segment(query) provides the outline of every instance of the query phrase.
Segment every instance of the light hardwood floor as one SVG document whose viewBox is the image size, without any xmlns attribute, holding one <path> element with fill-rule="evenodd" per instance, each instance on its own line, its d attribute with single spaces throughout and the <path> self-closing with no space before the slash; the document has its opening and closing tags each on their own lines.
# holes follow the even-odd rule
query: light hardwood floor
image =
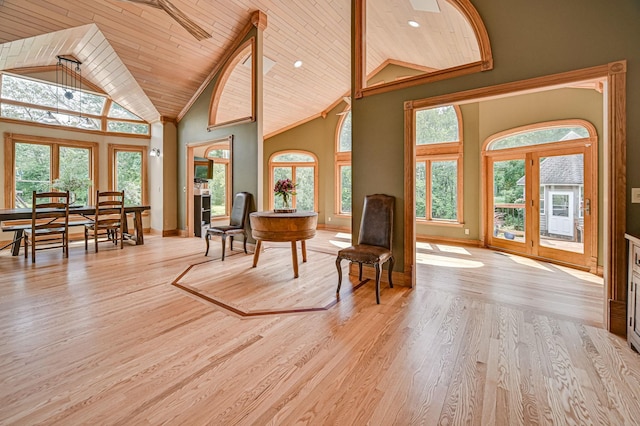
<svg viewBox="0 0 640 426">
<path fill-rule="evenodd" d="M 637 424 L 640 414 L 640 357 L 620 338 L 610 334 L 598 324 L 602 314 L 602 283 L 596 276 L 477 248 L 418 245 L 418 286 L 414 289 L 382 286 L 381 304 L 376 306 L 373 285 L 369 280 L 354 292 L 346 281 L 339 301 L 326 309 L 302 313 L 242 316 L 171 284 L 179 282 L 206 296 L 247 311 L 323 305 L 333 300 L 337 281 L 333 254 L 347 240 L 325 230 L 308 243 L 308 262 L 300 265 L 300 279 L 292 279 L 290 246 L 269 245 L 256 269 L 251 268 L 252 256 L 235 252 L 219 262 L 219 245 L 214 242 L 208 259 L 204 258 L 204 240 L 145 236 L 145 245 L 85 252 L 83 245 L 73 245 L 67 260 L 57 251 L 38 252 L 37 264 L 0 251 L 0 424 L 120 424 L 256 425 L 325 424 L 351 425 L 466 424 L 498 425 L 559 424 Z"/>
</svg>

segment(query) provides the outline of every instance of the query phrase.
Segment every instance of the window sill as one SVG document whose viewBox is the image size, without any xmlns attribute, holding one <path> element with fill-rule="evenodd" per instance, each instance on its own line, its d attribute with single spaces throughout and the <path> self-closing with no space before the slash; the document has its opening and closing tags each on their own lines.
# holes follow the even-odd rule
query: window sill
<svg viewBox="0 0 640 426">
<path fill-rule="evenodd" d="M 446 221 L 428 220 L 420 219 L 416 219 L 416 224 L 418 225 L 441 226 L 449 227 L 460 228 L 464 227 L 465 224 L 460 222 Z"/>
</svg>

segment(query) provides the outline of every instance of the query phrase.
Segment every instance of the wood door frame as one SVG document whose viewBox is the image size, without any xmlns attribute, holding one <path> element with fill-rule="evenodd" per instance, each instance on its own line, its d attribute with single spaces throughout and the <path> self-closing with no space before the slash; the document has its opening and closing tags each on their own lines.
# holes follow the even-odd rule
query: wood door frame
<svg viewBox="0 0 640 426">
<path fill-rule="evenodd" d="M 603 65 L 523 80 L 441 95 L 419 100 L 410 100 L 405 102 L 404 195 L 405 200 L 404 219 L 404 274 L 406 283 L 415 286 L 416 249 L 415 244 L 415 149 L 414 109 L 419 108 L 434 107 L 448 104 L 477 101 L 483 98 L 502 96 L 510 94 L 532 92 L 555 86 L 600 78 L 606 79 L 605 107 L 605 134 L 601 137 L 605 141 L 604 176 L 605 185 L 604 208 L 604 265 L 603 272 L 605 283 L 605 322 L 607 330 L 622 335 L 626 334 L 626 212 L 626 77 L 627 64 L 625 59 Z M 481 233 L 484 238 L 484 230 L 482 226 Z"/>
<path fill-rule="evenodd" d="M 194 187 L 193 183 L 194 177 L 194 168 L 195 160 L 194 151 L 196 148 L 222 142 L 228 142 L 230 151 L 230 166 L 233 167 L 232 157 L 233 159 L 233 135 L 229 135 L 229 136 L 211 140 L 195 142 L 186 144 L 187 151 L 186 156 L 186 183 L 185 218 L 187 226 L 186 233 L 187 231 L 186 237 L 194 237 L 193 208 L 194 210 Z M 233 188 L 231 181 L 231 188 Z"/>
</svg>

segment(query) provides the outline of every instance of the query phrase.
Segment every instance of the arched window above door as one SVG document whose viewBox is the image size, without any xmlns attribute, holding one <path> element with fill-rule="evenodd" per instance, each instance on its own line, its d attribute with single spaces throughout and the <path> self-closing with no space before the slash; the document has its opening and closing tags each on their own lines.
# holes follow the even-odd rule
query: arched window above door
<svg viewBox="0 0 640 426">
<path fill-rule="evenodd" d="M 584 139 L 596 136 L 595 128 L 589 123 L 583 120 L 564 120 L 531 125 L 505 131 L 491 137 L 488 141 L 485 148 L 486 151 L 493 151 L 512 148 L 516 148 L 580 139 Z"/>
</svg>

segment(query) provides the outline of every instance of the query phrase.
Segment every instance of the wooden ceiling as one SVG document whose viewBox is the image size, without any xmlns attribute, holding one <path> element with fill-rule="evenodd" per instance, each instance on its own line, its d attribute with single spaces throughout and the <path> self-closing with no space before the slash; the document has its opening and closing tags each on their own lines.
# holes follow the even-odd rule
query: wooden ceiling
<svg viewBox="0 0 640 426">
<path fill-rule="evenodd" d="M 199 41 L 166 10 L 167 0 L 141 0 L 137 2 L 117 0 L 0 0 L 0 70 L 54 65 L 58 54 L 71 54 L 83 62 L 83 77 L 109 94 L 113 99 L 148 121 L 179 117 L 210 72 L 214 69 L 255 10 L 262 10 L 268 16 L 268 26 L 264 33 L 264 55 L 276 64 L 264 75 L 264 132 L 268 135 L 318 115 L 348 92 L 350 87 L 350 0 L 309 1 L 303 0 L 171 0 L 170 4 L 212 36 Z M 444 0 L 429 0 L 439 5 L 440 13 L 416 11 L 411 5 L 412 0 L 369 0 L 367 26 L 369 35 L 367 71 L 371 72 L 388 60 L 438 69 L 476 60 L 479 56 L 473 33 L 458 11 Z M 409 27 L 406 22 L 412 18 L 423 25 L 418 29 Z M 304 63 L 299 69 L 292 66 L 296 59 Z"/>
</svg>

